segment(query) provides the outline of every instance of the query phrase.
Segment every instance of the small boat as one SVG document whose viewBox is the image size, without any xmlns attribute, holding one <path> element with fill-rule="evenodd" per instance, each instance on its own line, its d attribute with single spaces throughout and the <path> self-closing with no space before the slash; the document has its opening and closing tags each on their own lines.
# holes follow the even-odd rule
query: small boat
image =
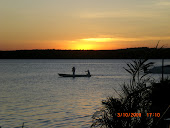
<svg viewBox="0 0 170 128">
<path fill-rule="evenodd" d="M 78 75 L 68 74 L 62 74 L 58 73 L 59 76 L 64 77 L 91 77 L 91 75 L 85 74 L 87 75 L 83 75 L 77 74 Z"/>
<path fill-rule="evenodd" d="M 157 74 L 161 74 L 162 72 L 162 66 L 158 66 L 156 67 L 155 67 L 151 69 L 148 70 L 149 73 Z M 163 73 L 166 74 L 170 74 L 170 65 L 167 65 L 163 67 Z"/>
</svg>

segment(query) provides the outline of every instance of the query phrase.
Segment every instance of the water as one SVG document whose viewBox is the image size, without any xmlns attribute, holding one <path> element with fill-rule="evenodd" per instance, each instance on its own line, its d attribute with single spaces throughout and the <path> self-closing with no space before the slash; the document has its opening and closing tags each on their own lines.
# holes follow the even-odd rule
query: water
<svg viewBox="0 0 170 128">
<path fill-rule="evenodd" d="M 125 82 L 129 81 L 129 74 L 123 69 L 130 60 L 0 60 L 0 126 L 3 128 L 17 128 L 21 127 L 23 122 L 25 123 L 25 128 L 38 128 L 42 127 L 59 128 L 73 128 L 77 127 L 86 128 L 90 127 L 91 123 L 91 117 L 95 111 L 101 107 L 101 101 L 106 99 L 109 96 L 118 97 L 117 91 L 118 93 L 121 89 L 120 85 Z M 90 78 L 62 78 L 58 76 L 58 73 L 71 73 L 71 68 L 75 65 L 77 74 L 85 74 L 84 70 L 85 71 L 89 69 L 93 76 Z M 156 65 L 161 65 L 161 60 L 151 60 L 156 62 Z M 165 64 L 170 64 L 170 60 L 165 60 Z M 153 75 L 157 80 L 160 76 L 158 75 Z"/>
</svg>

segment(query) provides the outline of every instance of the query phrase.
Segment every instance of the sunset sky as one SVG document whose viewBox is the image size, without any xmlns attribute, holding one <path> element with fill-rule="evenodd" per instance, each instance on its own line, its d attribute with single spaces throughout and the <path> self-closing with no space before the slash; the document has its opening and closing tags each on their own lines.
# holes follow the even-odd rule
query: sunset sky
<svg viewBox="0 0 170 128">
<path fill-rule="evenodd" d="M 96 50 L 107 50 L 134 47 L 155 47 L 158 41 L 161 40 L 159 45 L 169 48 L 170 46 L 170 0 L 0 0 L 0 50 L 41 49 L 49 49 L 78 50 L 82 49 L 87 50 L 91 49 Z"/>
</svg>

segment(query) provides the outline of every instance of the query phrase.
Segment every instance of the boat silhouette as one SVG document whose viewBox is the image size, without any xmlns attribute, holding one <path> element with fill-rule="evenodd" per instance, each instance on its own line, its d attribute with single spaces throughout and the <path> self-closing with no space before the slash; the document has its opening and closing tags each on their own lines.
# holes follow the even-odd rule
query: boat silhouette
<svg viewBox="0 0 170 128">
<path fill-rule="evenodd" d="M 64 77 L 91 77 L 91 75 L 87 74 L 83 75 L 79 74 L 72 75 L 74 74 L 62 74 L 58 73 L 59 76 Z"/>
</svg>

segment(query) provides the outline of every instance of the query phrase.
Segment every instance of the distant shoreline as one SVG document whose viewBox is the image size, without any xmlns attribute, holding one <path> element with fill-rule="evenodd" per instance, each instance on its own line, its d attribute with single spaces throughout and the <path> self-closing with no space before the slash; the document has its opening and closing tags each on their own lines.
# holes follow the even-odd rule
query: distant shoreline
<svg viewBox="0 0 170 128">
<path fill-rule="evenodd" d="M 151 52 L 155 50 L 154 48 L 141 47 L 139 48 L 133 48 L 114 50 L 57 50 L 53 49 L 41 50 L 25 50 L 7 51 L 0 51 L 0 59 L 134 59 L 143 58 L 147 55 L 150 54 L 149 57 L 151 59 L 162 59 L 162 58 L 166 59 L 170 59 L 170 48 L 163 48 L 154 52 L 155 53 Z"/>
</svg>

